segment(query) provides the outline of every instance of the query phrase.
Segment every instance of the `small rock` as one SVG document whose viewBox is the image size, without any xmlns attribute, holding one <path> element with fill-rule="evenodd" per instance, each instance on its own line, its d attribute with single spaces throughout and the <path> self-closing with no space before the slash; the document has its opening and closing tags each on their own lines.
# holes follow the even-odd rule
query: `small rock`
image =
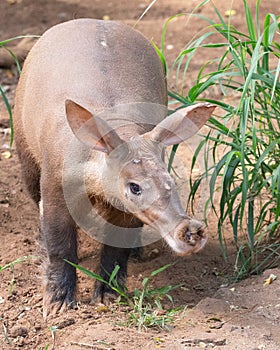
<svg viewBox="0 0 280 350">
<path fill-rule="evenodd" d="M 157 257 L 158 255 L 159 257 L 160 251 L 156 248 L 152 250 L 148 253 L 148 258 L 151 259 L 153 259 Z"/>
<path fill-rule="evenodd" d="M 2 153 L 2 155 L 5 159 L 9 159 L 13 156 L 12 155 L 10 151 L 6 151 Z"/>
<path fill-rule="evenodd" d="M 15 326 L 11 328 L 9 334 L 10 332 L 10 336 L 15 338 L 18 337 L 26 337 L 28 335 L 28 331 L 27 328 L 26 328 L 22 326 Z"/>
<path fill-rule="evenodd" d="M 58 324 L 57 328 L 59 329 L 63 329 L 74 324 L 75 324 L 75 320 L 72 318 L 64 320 Z"/>
<path fill-rule="evenodd" d="M 5 0 L 11 5 L 18 4 L 22 2 L 22 0 Z"/>
<path fill-rule="evenodd" d="M 99 304 L 96 308 L 96 311 L 99 313 L 105 313 L 110 311 L 109 307 L 103 304 Z"/>
<path fill-rule="evenodd" d="M 11 89 L 12 88 L 8 85 L 3 85 L 2 88 L 3 92 L 6 93 L 10 91 Z"/>
<path fill-rule="evenodd" d="M 225 11 L 225 15 L 226 17 L 230 17 L 236 15 L 237 11 L 236 13 L 236 10 L 232 9 Z"/>
<path fill-rule="evenodd" d="M 65 12 L 62 12 L 58 13 L 58 18 L 62 20 L 66 20 L 67 18 L 67 13 Z"/>
</svg>

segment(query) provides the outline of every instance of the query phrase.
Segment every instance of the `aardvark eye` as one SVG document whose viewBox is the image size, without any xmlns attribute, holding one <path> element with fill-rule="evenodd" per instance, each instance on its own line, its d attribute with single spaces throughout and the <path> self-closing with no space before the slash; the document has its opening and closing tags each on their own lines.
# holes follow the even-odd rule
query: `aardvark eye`
<svg viewBox="0 0 280 350">
<path fill-rule="evenodd" d="M 138 184 L 134 183 L 129 183 L 130 190 L 132 193 L 132 194 L 140 196 L 138 195 L 141 195 L 142 191 L 141 187 Z"/>
</svg>

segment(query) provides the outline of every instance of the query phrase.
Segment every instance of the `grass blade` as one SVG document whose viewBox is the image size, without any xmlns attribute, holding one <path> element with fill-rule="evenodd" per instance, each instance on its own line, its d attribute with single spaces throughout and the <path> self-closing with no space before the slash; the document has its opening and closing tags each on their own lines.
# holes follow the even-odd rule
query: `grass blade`
<svg viewBox="0 0 280 350">
<path fill-rule="evenodd" d="M 11 131 L 10 143 L 10 147 L 11 149 L 13 144 L 14 138 L 14 129 L 13 125 L 12 110 L 9 102 L 1 85 L 0 86 L 0 92 L 5 105 L 9 115 L 9 120 Z"/>
</svg>

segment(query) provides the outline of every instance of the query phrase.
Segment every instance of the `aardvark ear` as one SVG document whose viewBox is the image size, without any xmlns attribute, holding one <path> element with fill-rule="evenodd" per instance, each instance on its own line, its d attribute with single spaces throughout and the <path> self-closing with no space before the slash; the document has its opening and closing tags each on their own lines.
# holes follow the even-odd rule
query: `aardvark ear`
<svg viewBox="0 0 280 350">
<path fill-rule="evenodd" d="M 86 109 L 71 100 L 66 100 L 65 104 L 67 120 L 70 127 L 75 135 L 81 142 L 86 144 L 93 148 L 93 149 L 107 153 L 109 153 L 123 142 L 115 131 L 109 126 L 107 122 L 98 117 L 93 115 Z"/>
<path fill-rule="evenodd" d="M 210 117 L 216 106 L 209 103 L 199 103 L 179 110 L 170 115 L 157 125 L 155 127 L 153 130 L 145 134 L 147 136 L 151 139 L 157 141 L 162 142 L 166 146 L 178 144 L 194 135 L 207 121 Z"/>
</svg>

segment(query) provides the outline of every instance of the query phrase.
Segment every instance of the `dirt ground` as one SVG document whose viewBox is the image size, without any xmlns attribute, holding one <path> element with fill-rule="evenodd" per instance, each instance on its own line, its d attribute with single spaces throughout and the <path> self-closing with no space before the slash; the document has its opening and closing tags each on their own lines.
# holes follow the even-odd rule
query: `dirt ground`
<svg viewBox="0 0 280 350">
<path fill-rule="evenodd" d="M 175 307 L 184 307 L 185 311 L 168 330 L 149 330 L 138 333 L 137 328 L 120 325 L 125 317 L 124 310 L 114 305 L 103 309 L 89 304 L 94 282 L 79 273 L 77 300 L 79 301 L 77 310 L 70 310 L 45 322 L 42 316 L 41 272 L 38 260 L 30 260 L 0 272 L 0 349 L 47 349 L 47 344 L 56 349 L 179 349 L 219 349 L 224 350 L 263 349 L 274 350 L 280 348 L 279 324 L 280 320 L 280 279 L 265 287 L 262 282 L 272 273 L 280 278 L 280 269 L 276 268 L 265 272 L 263 276 L 252 277 L 232 286 L 228 282 L 234 268 L 232 263 L 223 261 L 217 238 L 215 216 L 209 218 L 209 242 L 203 251 L 191 257 L 179 258 L 172 255 L 162 242 L 146 247 L 142 261 L 138 262 L 130 260 L 127 285 L 130 291 L 135 287 L 140 287 L 142 279 L 163 265 L 173 263 L 171 267 L 153 281 L 155 286 L 184 284 L 173 293 Z M 6 153 L 9 149 L 8 116 L 2 100 L 0 110 L 0 267 L 23 256 L 38 254 L 38 211 L 28 196 L 21 181 L 20 170 L 16 150 L 12 150 L 11 156 Z M 123 21 L 132 26 L 147 5 L 148 1 L 60 0 L 1 0 L 0 5 L 0 41 L 17 35 L 30 34 L 40 34 L 54 24 L 74 18 L 85 17 L 104 18 Z M 153 38 L 158 44 L 165 19 L 178 13 L 190 13 L 199 1 L 159 0 L 137 26 L 149 39 Z M 181 17 L 171 23 L 167 33 L 167 56 L 170 64 L 187 42 L 205 27 L 202 21 Z M 94 270 L 98 260 L 98 247 L 82 232 L 79 237 L 80 244 L 79 255 L 81 265 Z M 13 104 L 17 78 L 16 69 L 0 69 L 0 83 L 4 88 L 11 104 Z M 232 8 L 237 12 L 232 21 L 240 30 L 244 29 L 245 16 L 241 0 L 235 0 Z M 261 13 L 279 13 L 279 0 L 261 2 Z M 190 86 L 198 70 L 208 58 L 203 56 L 193 66 L 184 87 Z M 231 2 L 216 0 L 215 4 L 222 13 L 229 9 Z M 214 18 L 213 8 L 209 5 L 201 9 L 200 14 Z M 169 74 L 168 86 L 175 87 L 174 71 Z M 229 238 L 228 245 L 230 258 L 234 252 L 233 245 Z M 55 332 L 50 332 L 50 327 L 57 327 Z M 254 6 L 255 1 L 249 1 L 250 5 Z M 12 293 L 10 287 L 13 280 Z"/>
</svg>

